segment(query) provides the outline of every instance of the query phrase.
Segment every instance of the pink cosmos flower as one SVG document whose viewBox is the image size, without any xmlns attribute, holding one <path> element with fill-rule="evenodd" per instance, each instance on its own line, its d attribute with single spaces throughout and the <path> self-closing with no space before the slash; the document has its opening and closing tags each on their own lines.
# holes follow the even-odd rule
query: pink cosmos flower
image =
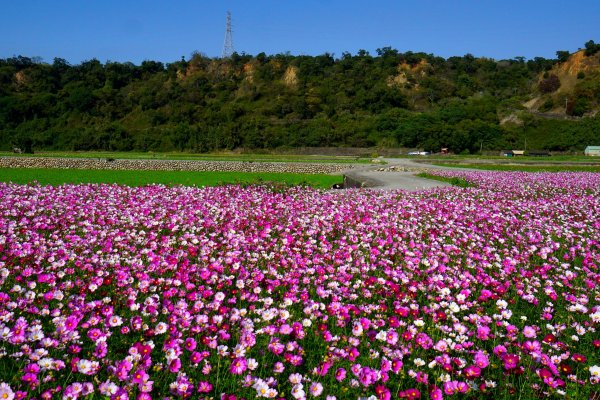
<svg viewBox="0 0 600 400">
<path fill-rule="evenodd" d="M 323 387 L 321 383 L 317 382 L 313 382 L 310 386 L 309 388 L 309 392 L 313 397 L 317 397 L 322 394 L 323 390 Z"/>
<path fill-rule="evenodd" d="M 193 338 L 187 338 L 185 341 L 185 349 L 189 351 L 193 351 L 196 349 L 197 345 L 197 343 L 195 339 Z"/>
<path fill-rule="evenodd" d="M 476 365 L 470 365 L 472 366 L 467 366 L 463 371 L 464 374 L 467 379 L 474 379 L 478 378 L 481 374 L 481 368 Z"/>
<path fill-rule="evenodd" d="M 31 387 L 34 387 L 38 385 L 39 383 L 37 375 L 33 373 L 27 373 L 22 376 L 21 380 L 27 384 Z"/>
<path fill-rule="evenodd" d="M 519 356 L 515 354 L 504 354 L 502 358 L 504 364 L 504 368 L 509 370 L 512 369 L 516 368 L 520 360 Z"/>
<path fill-rule="evenodd" d="M 247 368 L 247 360 L 244 358 L 238 357 L 233 360 L 230 367 L 230 372 L 235 375 L 239 375 L 245 372 Z"/>
<path fill-rule="evenodd" d="M 1 383 L 0 384 L 0 399 L 12 400 L 15 398 L 15 394 L 11 388 L 7 383 L 3 382 Z"/>
<path fill-rule="evenodd" d="M 435 386 L 431 389 L 430 395 L 430 399 L 433 400 L 441 400 L 443 399 L 443 395 L 442 391 L 439 387 Z"/>
<path fill-rule="evenodd" d="M 487 355 L 483 352 L 481 351 L 477 351 L 474 357 L 475 366 L 476 365 L 480 368 L 486 368 L 489 364 L 489 359 Z"/>
<path fill-rule="evenodd" d="M 149 379 L 149 375 L 143 370 L 138 369 L 137 371 L 132 374 L 131 378 L 132 382 L 139 384 L 143 383 Z"/>
<path fill-rule="evenodd" d="M 458 382 L 456 381 L 447 381 L 449 382 L 444 382 L 443 386 L 444 394 L 448 395 L 452 395 L 456 393 L 458 393 L 458 388 L 457 386 Z"/>
<path fill-rule="evenodd" d="M 391 400 L 391 394 L 390 390 L 383 385 L 379 384 L 380 385 L 376 385 L 374 390 L 376 395 L 377 395 L 378 400 Z"/>
<path fill-rule="evenodd" d="M 169 371 L 173 373 L 174 373 L 178 372 L 181 368 L 182 364 L 181 365 L 181 360 L 178 358 L 174 358 L 169 364 Z"/>
<path fill-rule="evenodd" d="M 399 336 L 398 335 L 396 331 L 392 329 L 391 329 L 387 331 L 386 336 L 386 342 L 391 345 L 395 345 L 398 341 Z"/>
<path fill-rule="evenodd" d="M 314 372 L 318 375 L 321 376 L 325 376 L 328 372 L 332 364 L 331 362 L 322 362 L 324 363 L 320 363 L 318 367 L 317 366 Z"/>
<path fill-rule="evenodd" d="M 357 348 L 353 347 L 348 353 L 348 360 L 354 362 L 356 359 L 360 354 Z"/>
<path fill-rule="evenodd" d="M 200 393 L 208 393 L 212 391 L 213 387 L 214 386 L 210 383 L 205 381 L 201 381 L 197 383 L 197 391 Z"/>
<path fill-rule="evenodd" d="M 393 361 L 392 359 L 391 368 L 392 372 L 396 373 L 396 374 L 402 369 L 403 365 L 403 364 L 402 360 L 398 359 L 394 359 Z"/>
<path fill-rule="evenodd" d="M 479 326 L 477 329 L 477 338 L 484 341 L 489 339 L 490 329 L 488 326 Z"/>
<path fill-rule="evenodd" d="M 535 338 L 537 335 L 537 333 L 534 327 L 532 326 L 525 326 L 523 329 L 523 336 L 525 336 L 527 338 Z"/>
<path fill-rule="evenodd" d="M 72 316 L 67 317 L 64 324 L 66 330 L 70 332 L 75 330 L 76 329 L 79 322 L 79 320 L 76 316 L 70 315 Z"/>
<path fill-rule="evenodd" d="M 399 393 L 399 397 L 403 398 L 412 399 L 419 399 L 421 394 L 419 390 L 415 388 L 411 388 L 406 390 Z"/>
</svg>

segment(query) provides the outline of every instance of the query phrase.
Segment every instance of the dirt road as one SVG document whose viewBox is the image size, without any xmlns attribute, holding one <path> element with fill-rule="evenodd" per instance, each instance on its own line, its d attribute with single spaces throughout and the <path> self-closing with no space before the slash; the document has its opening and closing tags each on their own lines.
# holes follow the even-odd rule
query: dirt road
<svg viewBox="0 0 600 400">
<path fill-rule="evenodd" d="M 417 191 L 440 187 L 452 186 L 447 183 L 419 177 L 415 175 L 426 170 L 439 169 L 449 169 L 447 168 L 423 163 L 404 158 L 387 158 L 382 160 L 388 164 L 358 168 L 350 170 L 344 172 L 344 175 L 358 186 L 384 190 L 393 190 L 400 189 L 410 191 Z"/>
</svg>

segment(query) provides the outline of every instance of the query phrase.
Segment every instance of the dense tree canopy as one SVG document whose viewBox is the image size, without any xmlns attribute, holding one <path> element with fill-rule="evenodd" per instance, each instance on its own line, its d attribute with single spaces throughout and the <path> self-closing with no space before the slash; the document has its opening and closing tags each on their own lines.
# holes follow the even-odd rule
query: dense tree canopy
<svg viewBox="0 0 600 400">
<path fill-rule="evenodd" d="M 313 146 L 348 146 L 417 147 L 435 151 L 447 146 L 454 152 L 475 152 L 482 148 L 493 149 L 521 147 L 526 138 L 532 147 L 559 150 L 581 149 L 593 140 L 587 132 L 600 126 L 599 117 L 578 121 L 563 121 L 523 118 L 524 126 L 500 125 L 501 119 L 508 114 L 520 112 L 521 104 L 533 93 L 553 93 L 561 85 L 552 73 L 540 80 L 539 76 L 567 57 L 564 51 L 557 52 L 559 61 L 538 57 L 527 61 L 522 57 L 499 61 L 468 55 L 446 59 L 423 53 L 400 52 L 390 47 L 382 47 L 373 55 L 363 50 L 354 55 L 345 52 L 338 58 L 329 53 L 313 56 L 233 54 L 230 59 L 214 59 L 195 52 L 190 58 L 165 65 L 154 60 L 138 64 L 90 60 L 74 65 L 57 57 L 50 64 L 35 58 L 19 56 L 0 60 L 0 142 L 4 149 L 16 146 L 26 149 L 141 151 L 161 151 L 174 150 L 202 152 L 220 149 Z M 580 76 L 569 110 L 573 115 L 583 115 L 600 103 L 600 78 L 597 73 Z M 590 40 L 585 49 L 593 52 L 597 45 Z M 548 109 L 553 105 L 552 101 L 544 103 Z"/>
</svg>

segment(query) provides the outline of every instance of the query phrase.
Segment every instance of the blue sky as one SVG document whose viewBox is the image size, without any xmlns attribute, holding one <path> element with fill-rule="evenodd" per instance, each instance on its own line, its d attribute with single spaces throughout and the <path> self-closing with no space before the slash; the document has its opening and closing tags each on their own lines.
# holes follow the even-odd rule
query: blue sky
<svg viewBox="0 0 600 400">
<path fill-rule="evenodd" d="M 390 0 L 308 0 L 296 1 L 274 0 L 137 0 L 70 0 L 24 0 L 20 1 L 5 1 L 0 10 L 0 58 L 22 55 L 31 57 L 38 56 L 51 63 L 54 57 L 63 58 L 73 64 L 92 59 L 139 63 L 145 59 L 172 63 L 197 51 L 212 57 L 220 56 L 223 46 L 227 10 L 232 11 L 233 27 L 233 43 L 236 51 L 255 55 L 261 52 L 269 54 L 283 53 L 316 55 L 328 52 L 339 56 L 345 51 L 355 54 L 360 48 L 375 54 L 377 48 L 390 46 L 400 51 L 421 51 L 444 57 L 459 56 L 470 53 L 478 57 L 505 59 L 520 56 L 554 58 L 557 50 L 575 51 L 591 39 L 600 42 L 600 0 L 561 1 L 557 0 L 422 0 L 418 1 Z"/>
</svg>

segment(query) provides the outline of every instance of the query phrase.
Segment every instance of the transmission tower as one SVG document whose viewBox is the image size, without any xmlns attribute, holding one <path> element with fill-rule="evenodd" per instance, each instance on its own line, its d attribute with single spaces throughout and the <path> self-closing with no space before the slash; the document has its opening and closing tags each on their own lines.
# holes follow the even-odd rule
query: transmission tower
<svg viewBox="0 0 600 400">
<path fill-rule="evenodd" d="M 233 45 L 232 32 L 231 13 L 229 10 L 227 13 L 226 31 L 222 53 L 222 58 L 230 58 L 234 51 Z"/>
</svg>

